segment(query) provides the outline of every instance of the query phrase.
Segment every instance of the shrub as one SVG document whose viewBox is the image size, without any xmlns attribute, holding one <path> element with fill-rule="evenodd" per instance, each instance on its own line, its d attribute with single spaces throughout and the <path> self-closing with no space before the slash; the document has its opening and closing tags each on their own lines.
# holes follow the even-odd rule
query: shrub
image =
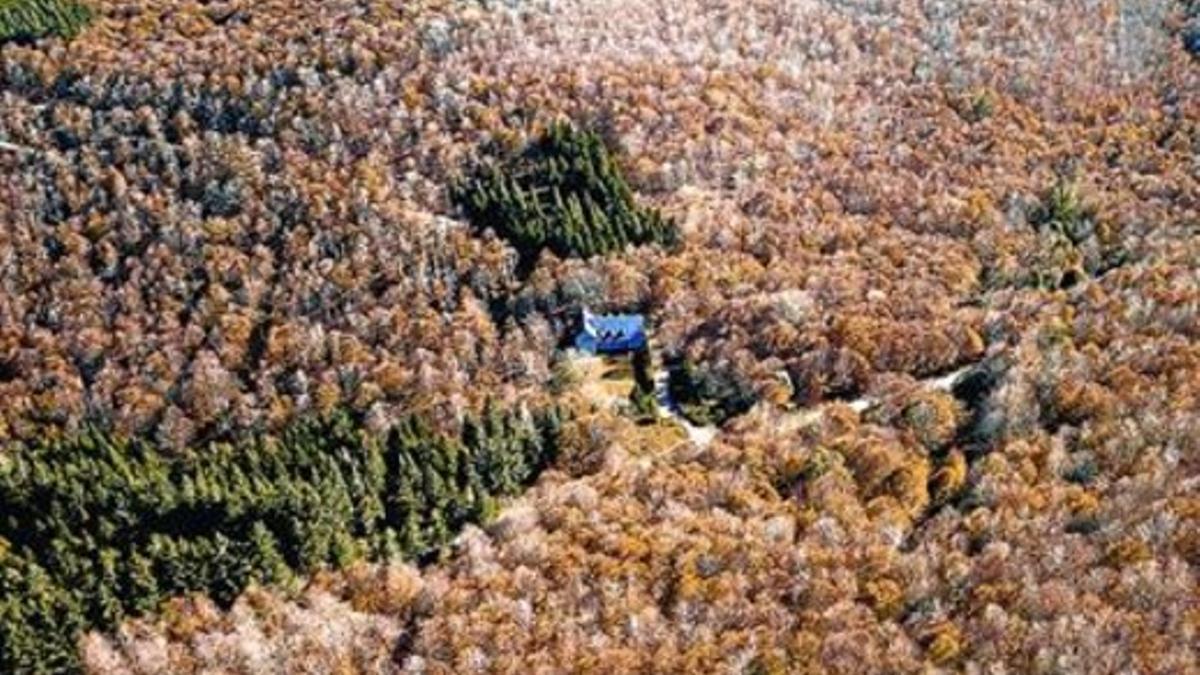
<svg viewBox="0 0 1200 675">
<path fill-rule="evenodd" d="M 577 386 L 582 379 L 578 370 L 572 362 L 563 352 L 557 352 L 551 365 L 550 380 L 547 385 L 550 392 L 556 395 L 561 395 Z"/>
<path fill-rule="evenodd" d="M 653 392 L 655 387 L 654 378 L 653 355 L 649 348 L 645 347 L 634 352 L 631 358 L 631 370 L 636 383 L 637 388 L 647 392 Z"/>
<path fill-rule="evenodd" d="M 631 390 L 629 397 L 631 412 L 635 420 L 641 423 L 648 423 L 657 419 L 658 415 L 658 405 L 652 390 L 648 391 L 636 385 Z"/>
<path fill-rule="evenodd" d="M 561 257 L 589 257 L 617 251 L 628 245 L 657 244 L 673 247 L 678 241 L 677 227 L 657 210 L 637 206 L 618 165 L 596 132 L 580 131 L 565 122 L 553 125 L 541 138 L 516 155 L 481 164 L 471 177 L 458 182 L 451 190 L 452 200 L 459 204 L 477 230 L 492 229 L 518 249 L 522 271 L 528 273 L 544 248 Z"/>
<path fill-rule="evenodd" d="M 1040 202 L 1030 214 L 1029 222 L 1040 234 L 1037 250 L 1028 264 L 1032 267 L 1030 280 L 1034 286 L 1044 288 L 1069 288 L 1089 278 L 1093 278 L 1130 262 L 1130 253 L 1119 241 L 1116 230 L 1111 225 L 1100 220 L 1097 209 L 1082 198 L 1073 183 L 1061 179 L 1045 193 Z"/>
<path fill-rule="evenodd" d="M 0 44 L 12 40 L 31 40 L 47 36 L 74 37 L 93 17 L 93 11 L 87 5 L 71 0 L 0 0 Z"/>
<path fill-rule="evenodd" d="M 0 473 L 0 672 L 76 671 L 75 641 L 80 630 L 113 628 L 129 615 L 153 610 L 167 597 L 200 591 L 227 605 L 251 583 L 272 584 L 328 566 L 340 567 L 361 558 L 420 557 L 438 549 L 464 524 L 485 519 L 494 511 L 496 497 L 516 493 L 556 454 L 557 412 L 529 421 L 488 408 L 482 420 L 467 419 L 459 439 L 436 434 L 414 417 L 382 437 L 367 433 L 346 413 L 296 423 L 277 439 L 255 438 L 238 445 L 214 445 L 186 455 L 167 454 L 142 441 L 127 441 L 94 430 L 68 441 L 15 449 Z"/>
<path fill-rule="evenodd" d="M 1041 230 L 1050 230 L 1065 237 L 1074 245 L 1078 245 L 1088 238 L 1094 232 L 1096 215 L 1094 209 L 1083 202 L 1075 185 L 1069 182 L 1061 180 L 1045 193 L 1040 204 L 1032 211 L 1030 223 Z"/>
<path fill-rule="evenodd" d="M 702 370 L 689 360 L 685 359 L 671 368 L 668 386 L 673 399 L 678 403 L 682 413 L 693 423 L 698 425 L 723 424 L 727 419 L 746 413 L 757 401 L 757 397 L 750 385 L 733 372 L 719 372 L 712 370 Z"/>
<path fill-rule="evenodd" d="M 1099 473 L 1099 467 L 1094 459 L 1087 458 L 1078 462 L 1068 469 L 1063 474 L 1063 479 L 1069 482 L 1086 486 L 1093 483 Z"/>
<path fill-rule="evenodd" d="M 995 111 L 995 98 L 990 91 L 982 89 L 969 94 L 956 97 L 951 100 L 951 106 L 960 116 L 964 120 L 972 124 L 978 123 L 992 116 Z"/>
</svg>

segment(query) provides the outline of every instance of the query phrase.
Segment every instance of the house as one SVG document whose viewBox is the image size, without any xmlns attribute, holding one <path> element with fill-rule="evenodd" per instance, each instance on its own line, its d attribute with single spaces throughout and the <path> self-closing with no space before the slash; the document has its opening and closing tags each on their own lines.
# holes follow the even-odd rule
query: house
<svg viewBox="0 0 1200 675">
<path fill-rule="evenodd" d="M 645 330 L 645 324 L 643 315 L 596 315 L 584 308 L 582 316 L 582 327 L 575 340 L 575 348 L 590 354 L 605 354 L 633 352 L 645 348 L 648 342 Z"/>
</svg>

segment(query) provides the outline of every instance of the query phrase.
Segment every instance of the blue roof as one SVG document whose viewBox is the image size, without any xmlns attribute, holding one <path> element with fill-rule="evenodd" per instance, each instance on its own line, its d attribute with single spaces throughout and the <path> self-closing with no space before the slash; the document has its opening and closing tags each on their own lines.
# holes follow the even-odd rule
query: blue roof
<svg viewBox="0 0 1200 675">
<path fill-rule="evenodd" d="M 620 315 L 595 315 L 584 309 L 582 330 L 576 339 L 576 346 L 582 350 L 591 352 L 604 351 L 626 351 L 639 349 L 645 346 L 646 342 L 644 317 L 638 314 Z"/>
<path fill-rule="evenodd" d="M 644 328 L 644 318 L 639 315 L 604 315 L 590 317 L 590 321 L 585 321 L 584 330 L 598 335 L 605 333 L 621 333 L 629 335 L 642 332 Z"/>
</svg>

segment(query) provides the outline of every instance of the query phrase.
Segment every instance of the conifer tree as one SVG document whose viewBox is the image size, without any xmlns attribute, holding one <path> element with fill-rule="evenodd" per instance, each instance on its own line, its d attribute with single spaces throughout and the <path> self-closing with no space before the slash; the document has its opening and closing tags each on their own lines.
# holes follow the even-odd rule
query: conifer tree
<svg viewBox="0 0 1200 675">
<path fill-rule="evenodd" d="M 94 17 L 94 11 L 84 4 L 75 0 L 0 0 L 0 44 L 12 40 L 29 40 L 51 35 L 63 37 L 73 37 Z"/>
<path fill-rule="evenodd" d="M 131 614 L 151 611 L 172 595 L 200 591 L 227 605 L 252 582 L 273 583 L 329 565 L 344 566 L 366 555 L 422 557 L 448 541 L 465 522 L 491 516 L 498 497 L 514 493 L 550 460 L 554 441 L 541 435 L 558 432 L 555 425 L 508 414 L 489 404 L 483 422 L 467 420 L 460 436 L 445 437 L 414 416 L 381 439 L 363 432 L 354 418 L 343 413 L 297 422 L 275 439 L 253 438 L 234 444 L 213 444 L 184 454 L 164 453 L 147 443 L 120 439 L 89 428 L 75 438 L 10 449 L 0 474 L 0 672 L 56 672 L 77 670 L 73 638 L 85 628 L 111 629 Z"/>
<path fill-rule="evenodd" d="M 130 554 L 125 571 L 125 579 L 122 585 L 123 595 L 128 598 L 128 610 L 135 614 L 140 614 L 152 611 L 156 608 L 161 599 L 157 576 L 155 572 L 153 560 L 145 554 L 135 551 Z"/>
<path fill-rule="evenodd" d="M 529 272 L 542 250 L 548 249 L 561 257 L 589 257 L 617 251 L 628 245 L 656 244 L 672 248 L 679 242 L 675 224 L 664 219 L 658 211 L 638 206 L 612 155 L 595 133 L 578 130 L 569 124 L 559 122 L 520 154 L 485 163 L 471 177 L 456 183 L 450 194 L 479 230 L 491 228 L 517 248 L 523 271 Z"/>
</svg>

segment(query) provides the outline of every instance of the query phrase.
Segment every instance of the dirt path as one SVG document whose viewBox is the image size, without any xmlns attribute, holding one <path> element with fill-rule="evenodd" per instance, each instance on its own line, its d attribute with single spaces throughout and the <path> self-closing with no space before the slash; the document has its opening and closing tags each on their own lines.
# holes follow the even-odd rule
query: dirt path
<svg viewBox="0 0 1200 675">
<path fill-rule="evenodd" d="M 827 408 L 835 403 L 831 401 L 783 414 L 780 423 L 780 430 L 786 433 L 805 427 L 817 421 L 824 413 Z M 942 391 L 950 391 L 957 379 L 976 365 L 972 363 L 961 367 L 949 373 L 938 377 L 921 380 L 917 383 L 924 389 Z M 878 400 L 872 397 L 861 397 L 848 401 L 837 401 L 848 406 L 858 413 L 861 413 L 877 404 Z"/>
<path fill-rule="evenodd" d="M 586 397 L 602 406 L 616 406 L 623 400 L 632 385 L 632 379 L 613 378 L 611 374 L 619 367 L 606 362 L 604 358 L 587 356 L 575 358 L 574 362 L 582 377 L 582 389 Z M 655 373 L 655 397 L 658 404 L 660 418 L 669 418 L 682 428 L 691 442 L 698 446 L 703 447 L 711 443 L 719 433 L 719 428 L 713 425 L 697 426 L 687 419 L 672 396 L 668 385 L 669 375 L 666 369 L 659 368 Z M 829 401 L 782 414 L 779 423 L 780 430 L 787 433 L 817 422 L 828 408 L 836 403 L 847 405 L 856 412 L 861 413 L 878 404 L 878 400 L 873 397 L 866 396 L 847 401 Z M 960 377 L 976 364 L 968 364 L 944 375 L 919 381 L 920 386 L 928 390 L 949 391 Z"/>
</svg>

